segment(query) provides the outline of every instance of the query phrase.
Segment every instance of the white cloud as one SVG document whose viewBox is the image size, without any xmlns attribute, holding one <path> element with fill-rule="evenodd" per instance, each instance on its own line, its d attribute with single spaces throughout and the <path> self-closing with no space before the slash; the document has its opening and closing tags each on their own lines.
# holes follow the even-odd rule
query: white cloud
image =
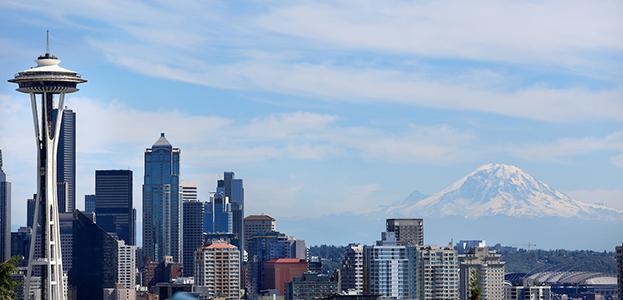
<svg viewBox="0 0 623 300">
<path fill-rule="evenodd" d="M 141 111 L 117 102 L 103 102 L 84 97 L 70 96 L 65 103 L 77 113 L 77 161 L 77 197 L 80 208 L 82 195 L 94 192 L 93 174 L 95 169 L 134 169 L 135 183 L 135 204 L 139 209 L 143 161 L 142 152 L 158 138 L 160 132 L 165 132 L 172 144 L 181 148 L 185 174 L 189 178 L 214 178 L 213 169 L 233 169 L 254 166 L 265 166 L 275 161 L 309 160 L 313 161 L 339 159 L 343 157 L 394 163 L 445 163 L 455 161 L 470 154 L 466 149 L 475 138 L 471 133 L 461 131 L 446 125 L 426 126 L 413 125 L 396 132 L 388 132 L 380 128 L 343 126 L 338 123 L 339 116 L 298 111 L 262 116 L 246 121 L 240 121 L 208 115 L 191 115 L 175 111 Z M 30 107 L 23 97 L 0 96 L 0 107 L 7 108 L 0 111 L 0 148 L 4 152 L 7 172 L 15 178 L 15 199 L 24 199 L 33 193 L 34 188 L 35 150 Z M 283 203 L 305 198 L 296 194 L 296 190 L 285 189 L 276 194 L 264 209 L 284 209 Z M 267 185 L 254 183 L 251 187 L 261 193 L 253 197 L 263 197 Z M 327 213 L 322 209 L 304 206 L 300 213 Z M 214 187 L 202 185 L 201 190 L 205 194 Z M 14 206 L 19 215 L 23 215 L 23 206 Z M 354 194 L 360 200 L 364 198 L 358 189 Z M 347 206 L 337 206 L 332 209 L 347 209 Z M 352 196 L 346 193 L 345 198 Z"/>
<path fill-rule="evenodd" d="M 577 190 L 566 192 L 573 198 L 585 202 L 590 203 L 603 204 L 609 207 L 615 208 L 623 210 L 623 190 L 611 189 L 591 189 L 587 190 Z"/>
<path fill-rule="evenodd" d="M 623 52 L 623 42 L 615 37 L 623 36 L 622 5 L 617 1 L 606 1 L 596 5 L 583 1 L 565 1 L 551 0 L 542 2 L 472 1 L 465 3 L 451 1 L 411 2 L 308 2 L 280 5 L 274 3 L 264 8 L 233 15 L 225 5 L 184 1 L 171 5 L 165 3 L 151 4 L 138 2 L 97 4 L 62 0 L 51 7 L 14 2 L 9 6 L 36 11 L 74 25 L 78 17 L 96 20 L 118 30 L 120 34 L 101 34 L 102 29 L 86 30 L 88 44 L 102 52 L 113 63 L 145 75 L 220 88 L 272 92 L 326 100 L 379 102 L 456 110 L 478 111 L 544 121 L 565 122 L 584 120 L 623 120 L 623 89 L 620 79 L 621 61 L 615 58 Z M 537 67 L 528 76 L 540 77 L 539 69 L 553 69 L 555 74 L 577 73 L 583 76 L 607 76 L 608 84 L 598 89 L 570 85 L 554 86 L 544 83 L 517 83 L 522 71 L 513 71 L 527 66 Z M 402 68 L 421 58 L 473 59 L 487 63 L 492 67 L 471 67 L 467 69 Z M 342 60 L 337 57 L 345 54 L 350 57 L 361 54 L 372 57 L 369 62 Z M 497 72 L 495 62 L 504 62 L 505 72 Z M 373 63 L 377 59 L 393 63 Z"/>
<path fill-rule="evenodd" d="M 622 160 L 623 154 L 623 131 L 617 131 L 602 137 L 588 137 L 562 138 L 551 142 L 515 145 L 509 147 L 509 151 L 520 158 L 528 160 L 546 161 L 550 162 L 555 161 L 562 161 L 574 158 L 580 155 L 584 155 L 596 152 L 617 153 L 610 159 L 614 165 L 623 166 Z"/>
</svg>

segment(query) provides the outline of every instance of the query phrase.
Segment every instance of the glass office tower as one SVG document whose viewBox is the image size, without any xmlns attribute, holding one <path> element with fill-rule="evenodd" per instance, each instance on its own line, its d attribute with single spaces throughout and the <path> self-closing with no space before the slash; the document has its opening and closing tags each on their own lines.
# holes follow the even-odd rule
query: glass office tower
<svg viewBox="0 0 623 300">
<path fill-rule="evenodd" d="M 143 241 L 144 255 L 149 257 L 154 261 L 160 261 L 166 256 L 172 256 L 174 261 L 180 263 L 182 262 L 182 225 L 181 221 L 182 215 L 182 203 L 180 199 L 180 149 L 172 147 L 163 132 L 160 137 L 153 146 L 145 150 L 145 169 L 143 191 Z"/>
</svg>

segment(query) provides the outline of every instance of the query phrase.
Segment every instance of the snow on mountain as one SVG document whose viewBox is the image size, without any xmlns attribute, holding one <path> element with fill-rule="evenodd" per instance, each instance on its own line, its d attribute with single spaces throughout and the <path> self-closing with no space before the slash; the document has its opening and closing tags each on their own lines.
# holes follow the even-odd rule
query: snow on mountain
<svg viewBox="0 0 623 300">
<path fill-rule="evenodd" d="M 567 195 L 552 188 L 515 166 L 491 163 L 482 166 L 466 176 L 440 191 L 416 202 L 406 202 L 398 206 L 386 209 L 388 214 L 397 214 L 405 216 L 463 216 L 469 218 L 500 215 L 515 217 L 554 217 L 609 220 L 623 220 L 623 211 L 618 210 L 601 205 L 584 203 L 573 199 Z"/>
</svg>

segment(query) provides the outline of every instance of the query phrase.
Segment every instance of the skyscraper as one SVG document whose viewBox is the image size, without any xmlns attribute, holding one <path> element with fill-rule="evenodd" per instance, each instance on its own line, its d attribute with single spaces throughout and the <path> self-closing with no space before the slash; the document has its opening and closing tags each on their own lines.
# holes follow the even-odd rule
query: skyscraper
<svg viewBox="0 0 623 300">
<path fill-rule="evenodd" d="M 172 256 L 175 262 L 182 262 L 182 203 L 180 199 L 180 149 L 172 147 L 163 132 L 160 137 L 151 148 L 145 150 L 145 169 L 143 191 L 143 241 L 144 255 L 155 261 L 160 261 L 166 256 Z"/>
<path fill-rule="evenodd" d="M 106 231 L 110 233 L 114 233 L 120 240 L 124 240 L 129 245 L 135 245 L 135 222 L 133 212 L 133 174 L 131 170 L 96 170 L 95 175 L 95 194 L 96 200 L 95 210 L 98 225 Z"/>
<path fill-rule="evenodd" d="M 406 245 L 421 246 L 424 244 L 424 240 L 423 219 L 415 218 L 410 218 L 406 219 L 386 219 L 386 228 L 387 232 L 394 232 L 399 245 Z"/>
<path fill-rule="evenodd" d="M 347 248 L 343 258 L 340 269 L 341 281 L 341 290 L 346 291 L 353 292 L 359 295 L 363 294 L 364 290 L 364 272 L 363 267 L 364 261 L 363 257 L 364 251 L 364 246 L 361 244 L 350 244 Z"/>
<path fill-rule="evenodd" d="M 96 200 L 96 196 L 93 194 L 89 194 L 91 195 L 85 195 L 85 207 L 84 211 L 87 213 L 90 213 L 95 212 Z"/>
<path fill-rule="evenodd" d="M 204 203 L 197 200 L 183 200 L 183 270 L 183 276 L 193 276 L 194 268 L 194 256 L 197 249 L 203 245 L 204 212 Z"/>
<path fill-rule="evenodd" d="M 4 262 L 11 257 L 11 183 L 7 181 L 7 177 L 3 169 L 2 153 L 0 149 L 0 262 Z"/>
<path fill-rule="evenodd" d="M 276 231 L 276 220 L 272 217 L 268 215 L 250 215 L 244 218 L 244 226 L 245 250 L 249 249 L 248 248 L 248 242 L 250 238 L 256 234 L 268 232 L 272 231 Z"/>
<path fill-rule="evenodd" d="M 229 202 L 231 203 L 232 219 L 232 225 L 233 233 L 235 237 L 232 243 L 240 249 L 246 249 L 244 245 L 244 227 L 243 223 L 244 213 L 244 196 L 243 179 L 235 179 L 235 174 L 232 172 L 225 172 L 223 180 L 218 180 L 216 194 L 222 194 L 229 198 Z"/>
<path fill-rule="evenodd" d="M 460 280 L 459 287 L 460 300 L 467 300 L 471 299 L 471 287 L 477 285 L 480 289 L 480 299 L 485 300 L 504 300 L 505 297 L 504 280 L 505 271 L 504 264 L 501 260 L 501 256 L 493 251 L 489 252 L 488 247 L 478 247 L 470 249 L 465 255 L 459 256 L 460 267 L 459 276 Z"/>
<path fill-rule="evenodd" d="M 57 174 L 58 196 L 58 204 L 59 212 L 72 212 L 75 208 L 75 202 L 76 158 L 76 113 L 66 107 L 62 114 L 61 126 L 59 135 L 59 139 L 57 159 Z M 55 118 L 57 117 L 58 109 L 55 109 L 53 113 Z"/>
<path fill-rule="evenodd" d="M 364 267 L 366 282 L 365 289 L 365 293 L 398 299 L 416 299 L 416 253 L 417 248 L 414 246 L 399 245 L 396 240 L 394 232 L 383 232 L 381 241 L 379 241 L 373 246 L 366 246 L 364 249 Z"/>
<path fill-rule="evenodd" d="M 417 288 L 419 295 L 419 299 L 426 300 L 454 300 L 459 298 L 459 284 L 458 261 L 456 251 L 450 247 L 427 246 L 419 249 L 417 253 L 418 272 L 417 281 Z"/>
<path fill-rule="evenodd" d="M 240 299 L 240 285 L 241 281 L 240 274 L 240 251 L 234 246 L 222 241 L 216 241 L 211 244 L 203 247 L 195 251 L 194 275 L 197 288 L 203 299 L 211 299 L 214 297 L 222 297 L 229 300 L 235 300 Z"/>
<path fill-rule="evenodd" d="M 73 244 L 81 246 L 73 248 L 73 266 L 69 273 L 69 284 L 78 299 L 103 299 L 103 288 L 113 288 L 122 283 L 126 287 L 134 287 L 135 275 L 135 257 L 136 247 L 127 245 L 122 241 L 116 239 L 113 235 L 108 233 L 79 211 L 75 211 L 73 223 Z"/>
<path fill-rule="evenodd" d="M 207 233 L 233 233 L 233 215 L 231 207 L 230 198 L 222 194 L 216 194 L 210 197 L 210 201 L 205 204 L 204 219 L 204 231 Z M 235 235 L 234 239 L 236 239 Z"/>
</svg>

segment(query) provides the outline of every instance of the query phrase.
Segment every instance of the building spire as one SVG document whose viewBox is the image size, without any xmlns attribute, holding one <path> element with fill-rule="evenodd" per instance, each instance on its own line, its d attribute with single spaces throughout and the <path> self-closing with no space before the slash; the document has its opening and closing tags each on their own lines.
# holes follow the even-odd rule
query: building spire
<svg viewBox="0 0 623 300">
<path fill-rule="evenodd" d="M 46 54 L 49 54 L 50 53 L 49 44 L 49 30 L 46 30 Z"/>
</svg>

